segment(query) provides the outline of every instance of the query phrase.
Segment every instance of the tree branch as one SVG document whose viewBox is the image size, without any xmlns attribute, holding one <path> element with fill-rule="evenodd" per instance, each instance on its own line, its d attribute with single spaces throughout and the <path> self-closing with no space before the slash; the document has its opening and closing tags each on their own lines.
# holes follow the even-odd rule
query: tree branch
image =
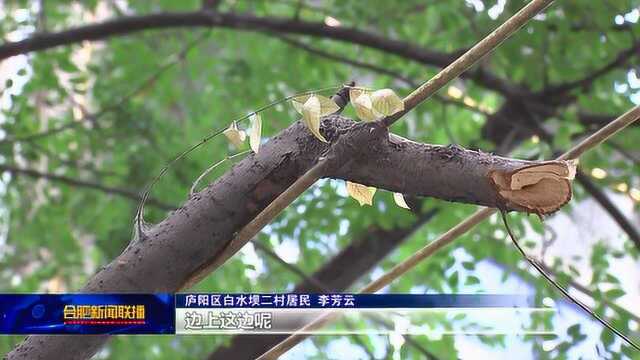
<svg viewBox="0 0 640 360">
<path fill-rule="evenodd" d="M 10 165 L 0 164 L 0 171 L 6 171 L 15 174 L 28 176 L 34 178 L 40 178 L 63 183 L 75 187 L 94 189 L 110 195 L 114 195 L 137 201 L 141 201 L 141 196 L 136 192 L 131 190 L 106 186 L 99 183 L 81 180 L 76 179 L 64 176 L 41 172 L 36 170 L 20 168 Z M 151 205 L 160 209 L 169 211 L 175 209 L 175 206 L 163 202 L 155 198 L 151 198 L 146 201 Z"/>
<path fill-rule="evenodd" d="M 640 55 L 640 41 L 635 41 L 632 46 L 622 51 L 611 61 L 599 68 L 588 74 L 582 78 L 564 83 L 553 85 L 542 91 L 547 96 L 552 96 L 570 91 L 576 88 L 585 88 L 591 86 L 591 84 L 599 78 L 618 68 L 619 68 L 626 64 L 632 57 Z"/>
<path fill-rule="evenodd" d="M 385 128 L 376 123 L 355 122 L 340 116 L 329 116 L 322 121 L 322 133 L 333 145 L 319 142 L 301 122 L 297 122 L 263 145 L 259 153 L 248 156 L 204 190 L 195 194 L 181 207 L 145 233 L 142 240 L 131 244 L 124 252 L 90 279 L 81 292 L 173 292 L 183 287 L 192 276 L 211 263 L 252 219 L 318 161 L 330 147 L 344 149 L 335 155 L 351 160 L 350 168 L 336 169 L 330 168 L 330 173 L 320 175 L 362 181 L 381 188 L 418 195 L 433 195 L 448 199 L 495 206 L 498 202 L 486 176 L 491 170 L 515 170 L 530 163 L 459 149 L 413 143 L 401 139 L 391 140 Z M 84 337 L 51 336 L 29 338 L 11 353 L 10 358 L 24 353 L 32 357 L 50 358 L 60 353 L 71 354 L 78 359 L 88 358 L 107 340 L 106 336 Z M 394 158 L 391 170 L 383 172 L 375 169 L 373 160 L 383 164 Z M 406 182 L 396 172 L 408 171 Z M 447 176 L 460 178 L 450 182 Z M 422 164 L 416 168 L 417 160 Z M 404 191 L 404 186 L 412 191 Z M 462 166 L 468 167 L 469 173 Z"/>
<path fill-rule="evenodd" d="M 632 225 L 629 221 L 602 191 L 592 182 L 588 176 L 578 169 L 576 172 L 576 179 L 585 189 L 603 208 L 621 228 L 622 230 L 626 232 L 631 240 L 635 244 L 636 248 L 640 250 L 640 234 L 633 224 Z M 536 124 L 531 131 L 540 135 L 540 137 L 552 147 L 553 139 L 551 134 L 538 124 Z M 556 149 L 552 149 L 554 153 L 557 153 Z"/>
<path fill-rule="evenodd" d="M 195 12 L 165 13 L 122 17 L 99 23 L 86 25 L 54 33 L 40 33 L 22 41 L 10 42 L 0 45 L 0 60 L 17 55 L 90 40 L 100 40 L 152 29 L 164 29 L 180 27 L 220 27 L 251 31 L 262 31 L 306 35 L 336 40 L 361 45 L 393 54 L 430 66 L 445 67 L 456 58 L 456 53 L 451 54 L 425 49 L 403 41 L 391 39 L 350 27 L 332 27 L 323 23 L 276 17 L 257 17 L 249 14 L 217 13 L 204 9 Z M 519 85 L 513 84 L 483 69 L 465 74 L 486 87 L 507 96 L 527 95 L 529 91 Z"/>
</svg>

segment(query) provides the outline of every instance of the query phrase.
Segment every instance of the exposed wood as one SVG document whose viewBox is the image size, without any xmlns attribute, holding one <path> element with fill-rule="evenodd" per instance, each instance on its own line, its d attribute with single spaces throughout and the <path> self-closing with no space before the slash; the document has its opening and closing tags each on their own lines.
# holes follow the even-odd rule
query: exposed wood
<svg viewBox="0 0 640 360">
<path fill-rule="evenodd" d="M 572 195 L 571 182 L 575 175 L 576 162 L 568 161 L 550 161 L 521 168 L 510 172 L 494 171 L 490 175 L 506 207 L 517 207 L 524 211 L 541 215 L 552 213 L 558 210 L 570 200 Z"/>
</svg>

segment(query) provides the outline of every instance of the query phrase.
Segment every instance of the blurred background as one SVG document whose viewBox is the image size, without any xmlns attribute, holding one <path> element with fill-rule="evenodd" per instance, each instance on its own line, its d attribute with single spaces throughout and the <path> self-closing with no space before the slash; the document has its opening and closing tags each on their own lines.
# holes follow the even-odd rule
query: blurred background
<svg viewBox="0 0 640 360">
<path fill-rule="evenodd" d="M 527 4 L 519 0 L 326 1 L 304 0 L 238 1 L 163 0 L 159 1 L 107 0 L 79 1 L 0 1 L 0 33 L 5 43 L 19 41 L 40 32 L 51 32 L 119 17 L 200 9 L 308 22 L 319 30 L 314 37 L 292 33 L 285 28 L 250 31 L 234 28 L 177 27 L 140 32 L 14 56 L 0 61 L 0 292 L 71 292 L 80 288 L 93 273 L 116 257 L 131 240 L 132 224 L 140 192 L 171 158 L 209 133 L 229 125 L 230 121 L 273 101 L 298 92 L 355 81 L 359 86 L 394 89 L 402 97 Z M 406 116 L 391 131 L 421 143 L 450 144 L 527 159 L 549 159 L 640 102 L 640 0 L 565 1 L 552 5 L 468 73 Z M 390 192 L 378 191 L 370 208 L 348 198 L 343 181 L 322 180 L 311 188 L 230 261 L 195 287 L 198 292 L 267 292 L 318 289 L 310 275 L 330 289 L 354 292 L 471 214 L 475 206 L 423 199 L 417 214 L 395 206 Z M 460 359 L 491 358 L 548 359 L 639 358 L 617 338 L 561 296 L 525 262 L 507 238 L 501 220 L 496 215 L 383 290 L 404 293 L 513 293 L 534 295 L 539 304 L 558 307 L 556 314 L 531 320 L 531 328 L 550 325 L 558 335 L 538 336 L 491 335 L 419 336 L 395 339 L 384 336 L 317 336 L 305 341 L 286 355 L 286 359 Z M 562 285 L 625 333 L 640 338 L 640 214 L 640 126 L 635 125 L 582 157 L 571 203 L 544 221 L 516 213 L 509 218 L 529 254 L 540 259 Z M 95 357 L 101 359 L 240 358 L 256 339 L 206 336 L 116 336 Z M 240 151 L 219 136 L 175 164 L 153 189 L 145 220 L 155 224 L 186 199 L 192 183 L 208 166 Z M 263 142 L 291 124 L 299 117 L 286 102 L 263 112 Z M 353 28 L 370 35 L 370 39 L 330 38 L 330 28 Z M 0 336 L 0 352 L 6 353 L 23 338 L 16 336 Z M 205 184 L 230 168 L 241 156 L 223 164 L 205 178 Z M 383 50 L 371 39 L 394 39 L 401 46 Z M 447 327 L 436 319 L 433 328 Z"/>
</svg>

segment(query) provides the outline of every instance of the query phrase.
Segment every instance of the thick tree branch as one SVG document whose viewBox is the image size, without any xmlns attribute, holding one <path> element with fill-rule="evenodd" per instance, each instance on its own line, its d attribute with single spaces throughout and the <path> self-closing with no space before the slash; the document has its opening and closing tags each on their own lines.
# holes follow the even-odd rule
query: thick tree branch
<svg viewBox="0 0 640 360">
<path fill-rule="evenodd" d="M 425 49 L 403 41 L 383 37 L 383 36 L 348 27 L 332 27 L 323 23 L 276 17 L 257 17 L 249 14 L 217 13 L 205 9 L 193 12 L 173 13 L 160 13 L 145 15 L 123 17 L 99 23 L 86 25 L 54 33 L 40 33 L 22 41 L 6 43 L 0 46 L 0 60 L 20 54 L 48 49 L 58 46 L 74 44 L 86 40 L 102 40 L 110 37 L 124 35 L 152 29 L 164 29 L 180 27 L 219 27 L 253 31 L 262 31 L 306 35 L 331 39 L 365 46 L 403 57 L 430 66 L 445 67 L 455 59 L 456 55 Z M 529 91 L 522 87 L 511 83 L 483 69 L 479 69 L 466 75 L 486 87 L 507 96 L 527 95 Z"/>
<path fill-rule="evenodd" d="M 467 150 L 455 145 L 443 147 L 417 143 L 392 134 L 387 139 L 381 140 L 381 143 L 368 145 L 373 151 L 364 155 L 359 165 L 351 167 L 347 173 L 338 172 L 330 173 L 330 177 L 342 179 L 409 195 L 434 197 L 444 200 L 478 204 L 486 206 L 533 212 L 537 212 L 545 206 L 537 201 L 545 200 L 535 186 L 523 188 L 520 194 L 536 193 L 537 198 L 529 197 L 530 205 L 526 208 L 523 202 L 514 203 L 515 197 L 505 193 L 498 178 L 503 175 L 513 177 L 521 171 L 540 162 L 516 161 L 485 153 Z M 568 183 L 561 179 L 556 187 L 547 189 L 549 195 L 553 192 L 553 198 L 548 199 L 554 204 L 552 208 L 541 212 L 548 213 L 556 210 L 570 199 L 571 195 Z M 434 172 L 440 172 L 444 177 L 433 177 Z M 385 175 L 381 178 L 380 173 L 381 168 L 385 168 Z"/>
<path fill-rule="evenodd" d="M 82 292 L 173 292 L 182 287 L 203 266 L 210 263 L 249 222 L 316 162 L 331 146 L 316 140 L 302 123 L 297 122 L 263 145 L 259 153 L 245 158 L 207 188 L 191 197 L 189 201 L 141 236 L 142 241 L 134 242 L 119 256 L 90 279 Z M 379 123 L 357 123 L 340 116 L 329 116 L 322 122 L 323 135 L 333 143 L 343 143 L 345 150 L 337 155 L 352 160 L 349 169 L 331 169 L 330 173 L 322 175 L 364 182 L 380 188 L 423 196 L 435 196 L 444 199 L 498 206 L 497 191 L 492 189 L 487 176 L 491 170 L 514 171 L 529 163 L 456 148 L 419 144 L 400 139 L 391 140 Z M 107 338 L 103 336 L 89 337 L 47 336 L 29 338 L 10 354 L 10 358 L 54 358 L 58 353 L 73 354 L 74 359 L 82 359 L 92 356 Z M 391 170 L 374 171 L 373 164 L 385 165 L 390 162 Z M 403 179 L 399 174 L 404 171 L 411 179 Z M 458 178 L 445 180 L 447 176 Z"/>
<path fill-rule="evenodd" d="M 602 206 L 604 210 L 608 212 L 614 221 L 620 226 L 622 230 L 626 232 L 636 247 L 640 250 L 640 234 L 636 228 L 611 201 L 590 179 L 590 178 L 579 170 L 576 170 L 576 179 L 595 200 Z M 536 124 L 530 129 L 526 129 L 526 131 L 530 131 L 534 134 L 538 134 L 546 142 L 551 146 L 553 142 L 552 135 L 538 124 L 534 122 Z M 523 114 L 521 117 L 531 115 L 524 109 L 522 109 Z M 555 154 L 557 151 L 553 150 Z M 514 140 L 511 145 L 515 142 Z"/>
<path fill-rule="evenodd" d="M 0 172 L 5 171 L 9 172 L 12 174 L 28 176 L 34 178 L 40 178 L 62 183 L 74 187 L 87 188 L 101 191 L 107 194 L 112 195 L 120 196 L 131 200 L 140 201 L 142 197 L 136 192 L 131 190 L 107 186 L 96 182 L 75 179 L 69 177 L 42 172 L 36 170 L 20 168 L 8 165 L 0 164 Z M 151 205 L 163 210 L 172 210 L 176 207 L 154 198 L 151 198 L 146 201 Z"/>
<path fill-rule="evenodd" d="M 614 58 L 612 60 L 601 67 L 586 75 L 582 78 L 564 83 L 555 85 L 543 90 L 544 96 L 553 96 L 560 93 L 565 93 L 577 88 L 585 88 L 591 86 L 594 81 L 616 69 L 620 68 L 624 65 L 628 63 L 631 58 L 640 55 L 640 40 L 633 42 L 631 47 L 623 50 Z"/>
</svg>

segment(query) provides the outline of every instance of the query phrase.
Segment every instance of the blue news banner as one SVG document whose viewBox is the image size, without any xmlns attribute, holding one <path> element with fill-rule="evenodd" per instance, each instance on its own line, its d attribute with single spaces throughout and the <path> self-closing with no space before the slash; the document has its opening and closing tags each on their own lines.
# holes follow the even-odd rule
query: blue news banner
<svg viewBox="0 0 640 360">
<path fill-rule="evenodd" d="M 0 334 L 175 334 L 175 297 L 171 294 L 0 294 Z"/>
<path fill-rule="evenodd" d="M 185 322 L 195 324 L 193 316 L 206 309 L 220 312 L 213 315 L 209 314 L 209 324 L 213 316 L 226 316 L 225 311 L 236 309 L 241 316 L 252 309 L 273 309 L 321 311 L 325 309 L 352 309 L 433 308 L 457 309 L 474 308 L 530 308 L 534 305 L 531 297 L 518 295 L 427 295 L 401 294 L 205 294 L 187 294 L 0 294 L 0 334 L 179 334 L 184 332 L 176 331 L 176 318 L 180 315 L 178 321 L 183 329 Z M 207 319 L 199 319 L 204 325 Z M 251 315 L 258 316 L 259 312 Z"/>
</svg>

